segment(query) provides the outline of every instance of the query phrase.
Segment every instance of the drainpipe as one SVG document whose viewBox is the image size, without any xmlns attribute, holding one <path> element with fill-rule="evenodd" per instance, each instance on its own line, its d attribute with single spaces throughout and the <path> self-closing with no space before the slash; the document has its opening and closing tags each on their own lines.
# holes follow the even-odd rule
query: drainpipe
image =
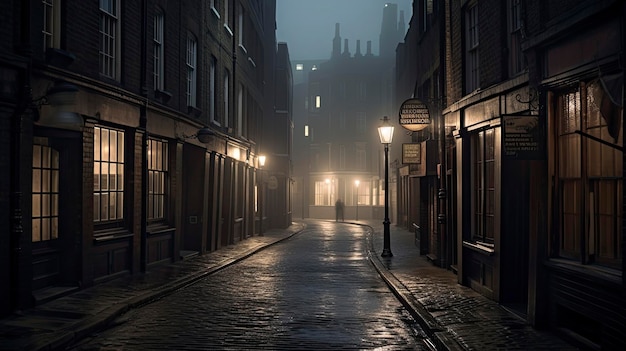
<svg viewBox="0 0 626 351">
<path fill-rule="evenodd" d="M 449 264 L 449 255 L 450 251 L 448 248 L 447 223 L 447 200 L 447 178 L 446 147 L 445 121 L 443 113 L 443 109 L 446 89 L 444 85 L 445 79 L 443 79 L 446 69 L 445 61 L 446 49 L 445 1 L 439 5 L 439 30 L 440 32 L 439 45 L 439 89 L 439 136 L 440 180 L 440 187 L 438 191 L 439 207 L 438 219 L 441 242 L 440 245 L 441 249 L 440 262 L 441 267 L 447 268 Z"/>
<path fill-rule="evenodd" d="M 141 207 L 140 267 L 141 272 L 146 272 L 147 268 L 147 233 L 148 181 L 147 161 L 148 147 L 147 118 L 148 91 L 147 80 L 147 39 L 148 32 L 147 28 L 148 20 L 148 0 L 142 0 L 141 54 L 140 62 L 141 62 L 140 78 L 141 84 L 141 93 L 144 100 L 140 108 L 139 131 L 142 132 L 142 146 L 141 150 L 142 155 L 141 182 L 141 200 L 143 204 Z"/>
<path fill-rule="evenodd" d="M 30 1 L 22 1 L 20 9 L 21 24 L 20 29 L 20 42 L 17 52 L 26 60 L 26 66 L 22 89 L 19 93 L 17 105 L 11 118 L 10 154 L 11 160 L 10 194 L 11 222 L 10 247 L 10 309 L 16 310 L 27 305 L 26 297 L 30 297 L 30 291 L 27 285 L 20 281 L 20 278 L 27 279 L 26 268 L 21 262 L 24 254 L 21 240 L 24 240 L 23 215 L 22 211 L 23 203 L 22 185 L 21 178 L 22 169 L 23 127 L 23 115 L 31 104 L 32 98 L 31 76 L 32 54 L 30 39 L 30 18 L 31 10 Z"/>
</svg>

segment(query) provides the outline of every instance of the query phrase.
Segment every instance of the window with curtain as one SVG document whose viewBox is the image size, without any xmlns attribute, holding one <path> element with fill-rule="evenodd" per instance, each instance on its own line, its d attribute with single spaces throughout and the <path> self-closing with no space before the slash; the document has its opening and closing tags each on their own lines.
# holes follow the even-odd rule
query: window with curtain
<svg viewBox="0 0 626 351">
<path fill-rule="evenodd" d="M 32 182 L 32 242 L 37 242 L 53 240 L 58 238 L 59 232 L 59 155 L 58 151 L 50 147 L 42 145 L 33 145 Z"/>
<path fill-rule="evenodd" d="M 623 185 L 623 153 L 614 146 L 623 146 L 623 123 L 621 117 L 621 108 L 611 102 L 609 94 L 601 80 L 595 80 L 591 82 L 582 83 L 575 89 L 557 94 L 555 98 L 555 122 L 556 152 L 554 156 L 555 168 L 555 194 L 558 217 L 554 219 L 558 228 L 555 241 L 559 243 L 556 255 L 586 264 L 596 264 L 622 270 L 622 257 L 621 251 L 622 241 Z"/>
<path fill-rule="evenodd" d="M 117 221 L 124 219 L 124 132 L 122 131 L 99 126 L 94 127 L 94 221 L 98 223 Z"/>
</svg>

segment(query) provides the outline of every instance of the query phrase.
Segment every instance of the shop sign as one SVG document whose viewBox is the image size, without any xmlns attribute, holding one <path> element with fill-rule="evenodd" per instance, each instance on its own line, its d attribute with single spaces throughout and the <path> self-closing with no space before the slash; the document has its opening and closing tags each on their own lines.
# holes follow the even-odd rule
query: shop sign
<svg viewBox="0 0 626 351">
<path fill-rule="evenodd" d="M 403 143 L 402 146 L 402 164 L 421 164 L 421 144 L 417 143 Z"/>
<path fill-rule="evenodd" d="M 545 137 L 543 125 L 539 116 L 523 115 L 504 115 L 503 120 L 504 130 L 503 135 L 504 157 L 525 160 L 532 160 L 543 159 L 545 154 Z"/>
<path fill-rule="evenodd" d="M 412 98 L 403 102 L 400 108 L 399 115 L 399 124 L 406 129 L 412 131 L 418 131 L 424 129 L 431 123 L 429 111 L 425 103 L 424 103 L 418 99 Z"/>
</svg>

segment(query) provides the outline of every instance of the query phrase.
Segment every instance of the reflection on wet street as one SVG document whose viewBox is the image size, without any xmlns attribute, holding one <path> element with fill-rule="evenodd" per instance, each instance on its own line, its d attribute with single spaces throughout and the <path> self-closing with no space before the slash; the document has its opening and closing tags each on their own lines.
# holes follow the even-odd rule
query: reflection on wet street
<svg viewBox="0 0 626 351">
<path fill-rule="evenodd" d="M 288 240 L 275 245 L 156 302 L 128 313 L 118 320 L 116 326 L 93 336 L 74 348 L 78 350 L 107 349 L 154 350 L 265 349 L 271 350 L 300 349 L 361 349 L 412 350 L 427 349 L 422 345 L 423 332 L 385 285 L 367 259 L 365 228 L 341 223 L 322 222 L 318 224 L 310 224 L 306 230 Z"/>
</svg>

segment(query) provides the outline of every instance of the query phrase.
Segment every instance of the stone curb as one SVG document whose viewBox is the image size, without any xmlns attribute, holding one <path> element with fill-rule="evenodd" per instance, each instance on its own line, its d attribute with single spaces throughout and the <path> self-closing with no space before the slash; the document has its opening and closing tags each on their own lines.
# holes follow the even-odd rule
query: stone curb
<svg viewBox="0 0 626 351">
<path fill-rule="evenodd" d="M 429 337 L 437 350 L 457 351 L 466 350 L 461 345 L 457 343 L 452 335 L 440 325 L 430 313 L 426 309 L 395 276 L 387 268 L 374 249 L 372 235 L 375 233 L 373 227 L 365 224 L 359 224 L 369 228 L 368 239 L 369 243 L 368 254 L 368 259 L 394 294 L 412 316 L 420 325 Z"/>
</svg>

